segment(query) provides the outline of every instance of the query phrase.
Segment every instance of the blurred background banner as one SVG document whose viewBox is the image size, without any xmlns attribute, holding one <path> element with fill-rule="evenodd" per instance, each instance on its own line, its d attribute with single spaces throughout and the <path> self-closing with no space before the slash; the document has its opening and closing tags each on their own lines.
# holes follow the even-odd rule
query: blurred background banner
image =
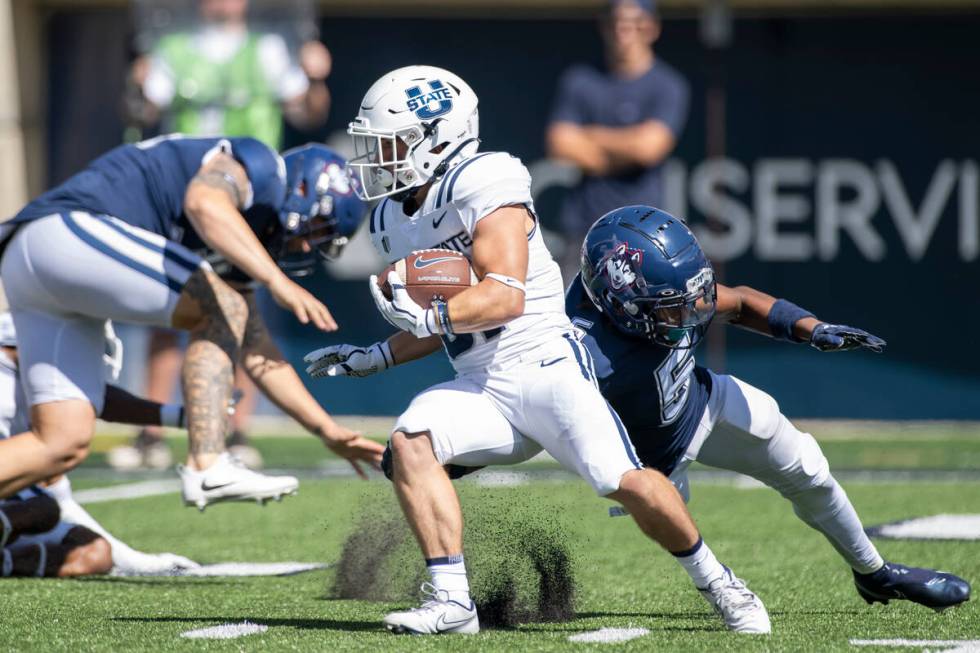
<svg viewBox="0 0 980 653">
<path fill-rule="evenodd" d="M 819 2 L 660 2 L 663 32 L 655 51 L 689 80 L 691 94 L 688 124 L 664 172 L 664 207 L 690 222 L 729 285 L 747 284 L 794 301 L 827 320 L 857 325 L 888 340 L 886 354 L 834 356 L 729 330 L 714 337 L 701 360 L 771 390 L 791 416 L 902 419 L 980 419 L 980 350 L 973 345 L 972 325 L 980 321 L 980 199 L 980 86 L 974 77 L 980 58 L 980 2 L 841 2 L 828 11 Z M 314 137 L 346 149 L 345 129 L 367 87 L 381 74 L 400 65 L 423 63 L 449 68 L 467 80 L 480 97 L 482 149 L 511 151 L 532 168 L 537 205 L 557 257 L 564 247 L 557 218 L 561 200 L 578 173 L 545 159 L 544 133 L 560 72 L 577 61 L 602 66 L 603 49 L 594 18 L 600 2 L 467 3 L 430 1 L 422 4 L 386 2 L 320 4 L 319 36 L 332 53 L 330 117 L 324 127 L 305 134 L 286 126 L 286 146 Z M 193 2 L 33 2 L 14 0 L 12 16 L 19 35 L 16 69 L 40 74 L 21 86 L 21 105 L 38 108 L 23 118 L 43 124 L 43 140 L 27 138 L 30 193 L 58 182 L 122 140 L 126 125 L 121 105 L 128 61 L 151 45 L 163 21 L 177 21 Z M 341 332 L 328 338 L 298 327 L 291 318 L 267 306 L 267 316 L 280 344 L 296 364 L 306 351 L 333 342 L 369 343 L 390 333 L 365 291 L 366 275 L 382 267 L 363 234 L 351 244 L 340 263 L 310 281 L 338 319 Z M 309 385 L 328 410 L 339 413 L 396 414 L 419 389 L 452 375 L 442 356 L 365 379 L 333 379 Z M 312 35 L 308 2 L 255 3 L 256 17 L 274 16 L 269 28 L 296 44 Z"/>
</svg>

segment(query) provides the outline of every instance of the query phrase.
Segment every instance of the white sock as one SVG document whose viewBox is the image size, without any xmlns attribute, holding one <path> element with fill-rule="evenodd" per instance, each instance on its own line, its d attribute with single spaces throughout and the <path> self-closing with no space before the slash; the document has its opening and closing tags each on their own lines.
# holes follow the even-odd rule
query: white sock
<svg viewBox="0 0 980 653">
<path fill-rule="evenodd" d="M 73 498 L 69 479 L 65 476 L 57 482 L 45 489 L 58 501 L 61 512 L 61 520 L 88 528 L 101 536 L 109 542 L 114 563 L 118 567 L 132 550 L 129 546 L 115 538 L 100 524 L 79 504 Z"/>
<path fill-rule="evenodd" d="M 431 581 L 437 590 L 447 591 L 450 600 L 456 601 L 464 605 L 469 605 L 470 599 L 468 582 L 463 553 L 449 556 L 427 559 L 426 564 L 431 576 Z"/>
<path fill-rule="evenodd" d="M 715 580 L 723 576 L 725 570 L 703 539 L 699 537 L 697 543 L 689 550 L 678 552 L 670 552 L 687 572 L 698 589 L 706 589 Z"/>
</svg>

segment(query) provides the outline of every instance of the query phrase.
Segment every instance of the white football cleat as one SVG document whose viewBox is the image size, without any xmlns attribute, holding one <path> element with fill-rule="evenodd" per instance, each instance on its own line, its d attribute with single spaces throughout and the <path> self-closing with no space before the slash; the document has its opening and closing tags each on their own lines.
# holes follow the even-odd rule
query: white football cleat
<svg viewBox="0 0 980 653">
<path fill-rule="evenodd" d="M 383 620 L 385 627 L 394 634 L 475 634 L 479 632 L 479 621 L 475 605 L 471 599 L 468 606 L 450 599 L 447 591 L 437 589 L 427 581 L 420 586 L 423 597 L 427 597 L 419 608 L 414 608 L 407 611 L 389 613 Z"/>
<path fill-rule="evenodd" d="M 701 594 L 724 620 L 726 627 L 733 632 L 748 634 L 770 634 L 771 625 L 767 610 L 758 596 L 748 589 L 744 581 L 735 576 L 729 568 L 725 567 L 725 572 L 722 577 L 711 582 L 706 589 L 697 588 Z"/>
<path fill-rule="evenodd" d="M 185 505 L 195 505 L 202 511 L 209 504 L 224 501 L 255 501 L 263 503 L 271 499 L 280 500 L 282 496 L 296 493 L 299 483 L 294 476 L 269 476 L 249 470 L 245 465 L 225 451 L 214 464 L 202 471 L 194 470 L 178 464 L 178 469 L 182 483 L 182 495 Z"/>
</svg>

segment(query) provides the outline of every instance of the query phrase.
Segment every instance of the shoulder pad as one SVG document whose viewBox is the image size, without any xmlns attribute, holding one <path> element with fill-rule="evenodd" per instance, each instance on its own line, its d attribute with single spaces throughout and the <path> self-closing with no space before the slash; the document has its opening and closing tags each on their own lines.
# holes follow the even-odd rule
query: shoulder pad
<svg viewBox="0 0 980 653">
<path fill-rule="evenodd" d="M 476 154 L 453 167 L 433 190 L 437 194 L 435 208 L 440 208 L 446 204 L 460 200 L 479 192 L 488 187 L 517 184 L 530 186 L 530 174 L 519 158 L 512 156 L 505 152 L 487 152 Z"/>
</svg>

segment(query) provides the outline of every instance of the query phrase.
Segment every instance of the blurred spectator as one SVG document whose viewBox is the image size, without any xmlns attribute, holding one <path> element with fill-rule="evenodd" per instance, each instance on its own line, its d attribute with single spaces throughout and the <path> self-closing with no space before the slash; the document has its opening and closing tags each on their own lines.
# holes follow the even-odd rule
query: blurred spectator
<svg viewBox="0 0 980 653">
<path fill-rule="evenodd" d="M 282 148 L 283 117 L 297 128 L 308 129 L 323 125 L 329 109 L 330 97 L 325 81 L 331 70 L 331 55 L 320 41 L 304 42 L 299 51 L 299 65 L 292 61 L 286 42 L 277 34 L 262 34 L 250 30 L 247 23 L 248 0 L 200 0 L 201 25 L 193 31 L 176 33 L 162 37 L 151 54 L 137 59 L 131 70 L 132 79 L 141 90 L 145 101 L 134 116 L 145 126 L 161 122 L 162 132 L 178 132 L 199 136 L 252 136 L 277 149 Z"/>
<path fill-rule="evenodd" d="M 309 41 L 300 46 L 298 66 L 291 58 L 286 42 L 277 34 L 255 32 L 248 28 L 248 0 L 200 0 L 200 26 L 193 30 L 162 36 L 151 54 L 137 58 L 131 69 L 131 82 L 142 92 L 139 101 L 130 103 L 131 116 L 144 126 L 160 123 L 162 132 L 179 132 L 196 136 L 252 136 L 279 150 L 282 146 L 283 118 L 299 129 L 312 129 L 325 123 L 331 99 L 325 81 L 331 70 L 331 55 L 320 41 Z M 177 332 L 154 328 L 149 337 L 146 397 L 162 402 L 169 401 L 179 374 L 183 352 Z M 158 427 L 142 430 L 132 445 L 111 450 L 108 461 L 115 467 L 126 469 L 140 467 L 162 468 L 171 465 L 171 454 Z M 251 467 L 262 466 L 261 454 L 248 444 L 245 434 L 256 400 L 256 388 L 239 369 L 235 382 L 241 399 L 231 420 L 232 431 L 228 442 L 229 450 Z"/>
<path fill-rule="evenodd" d="M 661 205 L 663 199 L 661 165 L 673 150 L 686 122 L 689 100 L 689 86 L 682 74 L 654 55 L 653 45 L 661 34 L 661 27 L 654 0 L 611 0 L 598 21 L 606 50 L 607 70 L 601 71 L 585 65 L 573 65 L 561 77 L 547 132 L 547 148 L 549 156 L 571 162 L 583 172 L 583 179 L 566 197 L 561 216 L 562 226 L 568 245 L 562 258 L 563 273 L 569 278 L 578 267 L 579 245 L 589 227 L 601 215 L 620 206 L 635 204 Z"/>
</svg>

